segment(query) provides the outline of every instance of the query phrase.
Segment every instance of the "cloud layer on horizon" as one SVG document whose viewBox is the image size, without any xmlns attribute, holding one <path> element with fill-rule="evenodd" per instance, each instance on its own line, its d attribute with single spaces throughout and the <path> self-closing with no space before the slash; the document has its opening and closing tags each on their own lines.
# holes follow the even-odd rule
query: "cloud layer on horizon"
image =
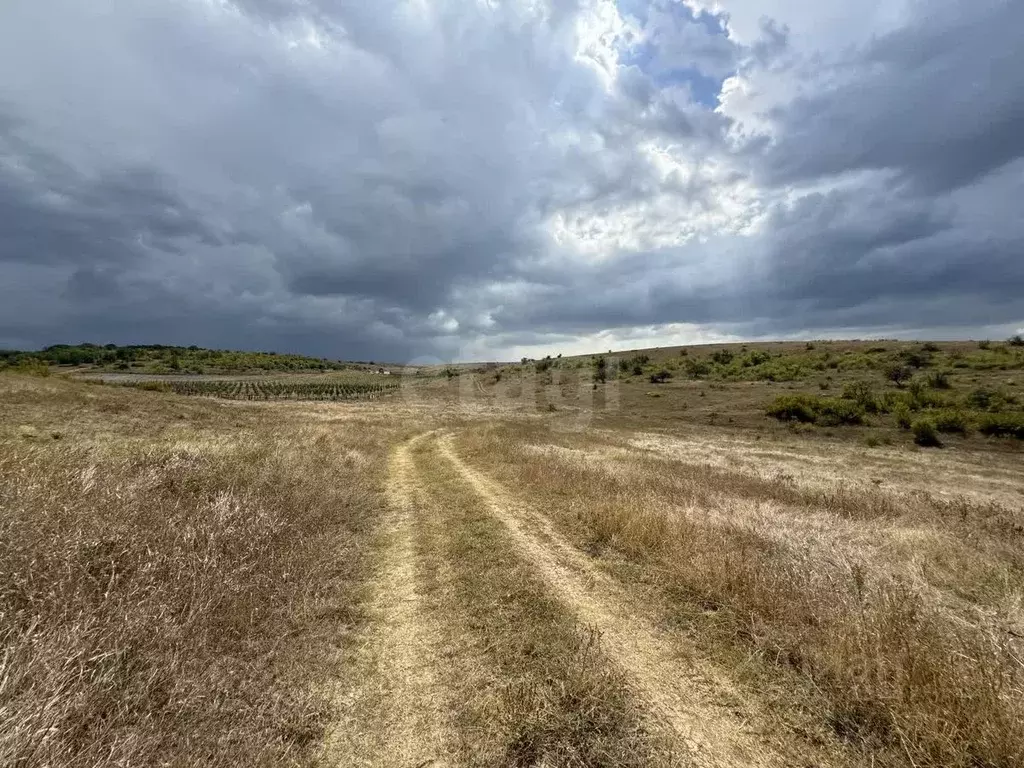
<svg viewBox="0 0 1024 768">
<path fill-rule="evenodd" d="M 892 335 L 945 336 L 1010 332 L 1024 321 L 1024 103 L 1024 5 L 1006 0 L 865 0 L 716 0 L 401 0 L 167 0 L 157 3 L 55 1 L 6 4 L 0 11 L 0 346 L 28 347 L 64 341 L 154 342 L 287 350 L 354 359 L 485 358 L 727 338 Z"/>
</svg>

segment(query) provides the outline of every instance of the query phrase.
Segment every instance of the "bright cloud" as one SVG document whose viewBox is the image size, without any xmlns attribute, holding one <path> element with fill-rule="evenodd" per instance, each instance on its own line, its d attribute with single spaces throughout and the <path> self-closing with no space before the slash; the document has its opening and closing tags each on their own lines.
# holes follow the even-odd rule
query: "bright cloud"
<svg viewBox="0 0 1024 768">
<path fill-rule="evenodd" d="M 0 6 L 0 345 L 27 346 L 67 341 L 157 342 L 282 349 L 365 359 L 505 357 L 724 339 L 778 336 L 1010 333 L 1024 322 L 1024 222 L 1016 209 L 1024 188 L 1024 48 L 1018 44 L 1024 6 L 1004 0 L 868 0 L 768 0 L 429 0 L 169 0 L 147 3 L 53 1 Z"/>
</svg>

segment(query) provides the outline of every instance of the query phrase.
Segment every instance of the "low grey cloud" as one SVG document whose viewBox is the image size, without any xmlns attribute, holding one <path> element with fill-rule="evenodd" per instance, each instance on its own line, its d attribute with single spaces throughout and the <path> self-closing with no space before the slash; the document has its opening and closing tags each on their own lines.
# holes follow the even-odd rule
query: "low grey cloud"
<svg viewBox="0 0 1024 768">
<path fill-rule="evenodd" d="M 1019 31 L 1024 23 L 1024 5 L 1006 0 L 985 0 L 975 3 L 938 2 L 919 5 L 920 16 L 910 25 L 882 36 L 842 56 L 839 61 L 816 74 L 821 87 L 778 108 L 779 135 L 776 145 L 767 153 L 766 164 L 771 182 L 778 183 L 843 173 L 856 169 L 892 170 L 921 188 L 922 194 L 943 192 L 967 184 L 1024 154 L 1024 46 L 1019 45 Z"/>
<path fill-rule="evenodd" d="M 553 0 L 549 2 L 281 0 L 171 0 L 148 4 L 55 2 L 6 4 L 0 11 L 0 344 L 35 345 L 76 340 L 156 342 L 290 350 L 341 357 L 400 360 L 415 357 L 517 356 L 517 350 L 593 339 L 678 338 L 678 326 L 744 336 L 915 330 L 929 334 L 1022 323 L 1024 225 L 1013 204 L 1024 192 L 1024 63 L 1013 32 L 1024 22 L 1018 3 L 912 2 L 907 13 L 837 47 L 837 23 L 818 46 L 806 23 L 792 41 L 789 29 L 800 3 L 777 1 L 778 18 L 754 18 L 757 4 L 733 0 L 715 11 L 663 0 Z M 814 12 L 857 15 L 855 3 L 826 0 Z"/>
</svg>

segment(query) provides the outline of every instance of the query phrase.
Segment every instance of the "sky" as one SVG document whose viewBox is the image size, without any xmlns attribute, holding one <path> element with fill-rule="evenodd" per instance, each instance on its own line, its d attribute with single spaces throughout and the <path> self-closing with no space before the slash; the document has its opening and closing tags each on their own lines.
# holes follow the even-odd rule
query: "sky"
<svg viewBox="0 0 1024 768">
<path fill-rule="evenodd" d="M 32 348 L 55 343 L 160 343 L 277 351 L 366 360 L 489 360 L 728 340 L 778 338 L 1002 338 L 1024 327 L 1024 4 L 1018 0 L 167 0 L 8 0 L 0 4 L 0 348 Z"/>
</svg>

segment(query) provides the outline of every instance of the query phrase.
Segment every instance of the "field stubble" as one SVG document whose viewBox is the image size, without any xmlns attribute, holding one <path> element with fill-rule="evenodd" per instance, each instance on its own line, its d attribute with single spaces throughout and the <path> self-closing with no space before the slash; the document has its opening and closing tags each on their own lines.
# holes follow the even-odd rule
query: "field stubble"
<svg viewBox="0 0 1024 768">
<path fill-rule="evenodd" d="M 424 387 L 383 403 L 227 402 L 21 376 L 0 376 L 0 638 L 0 763 L 15 765 L 401 765 L 589 765 L 754 764 L 774 753 L 781 764 L 932 766 L 1018 766 L 1024 761 L 1023 487 L 1014 452 L 925 454 L 686 424 L 653 432 L 626 395 L 622 413 L 590 417 L 584 389 L 546 409 L 542 399 L 493 403 L 486 390 L 453 401 Z M 387 738 L 396 728 L 407 736 L 398 747 Z"/>
<path fill-rule="evenodd" d="M 667 440 L 655 451 L 648 435 L 638 451 L 636 435 L 563 431 L 535 424 L 520 424 L 462 433 L 458 443 L 467 460 L 484 469 L 548 517 L 577 544 L 636 590 L 639 605 L 660 606 L 662 619 L 685 629 L 708 654 L 735 671 L 793 727 L 823 726 L 816 739 L 835 737 L 867 758 L 916 765 L 1017 765 L 1024 757 L 1024 733 L 1021 601 L 1024 558 L 1021 510 L 977 498 L 952 498 L 842 481 L 833 476 L 799 481 L 776 466 L 769 475 L 697 459 L 704 449 L 714 457 L 717 434 L 682 441 L 686 454 L 678 456 L 679 441 Z M 958 477 L 947 474 L 935 481 L 936 491 L 958 487 Z M 907 471 L 900 453 L 890 454 L 895 470 Z M 760 441 L 749 440 L 748 450 L 767 449 Z M 995 478 L 1008 468 L 992 467 Z"/>
<path fill-rule="evenodd" d="M 360 545 L 375 523 L 381 459 L 389 441 L 387 420 L 378 420 L 373 433 L 307 417 L 298 409 L 275 411 L 271 420 L 254 408 L 50 380 L 4 376 L 0 386 L 0 764 L 16 766 L 173 765 L 306 765 L 319 750 L 324 726 L 333 715 L 329 700 L 315 686 L 337 645 L 360 623 L 360 593 L 364 563 Z"/>
</svg>

